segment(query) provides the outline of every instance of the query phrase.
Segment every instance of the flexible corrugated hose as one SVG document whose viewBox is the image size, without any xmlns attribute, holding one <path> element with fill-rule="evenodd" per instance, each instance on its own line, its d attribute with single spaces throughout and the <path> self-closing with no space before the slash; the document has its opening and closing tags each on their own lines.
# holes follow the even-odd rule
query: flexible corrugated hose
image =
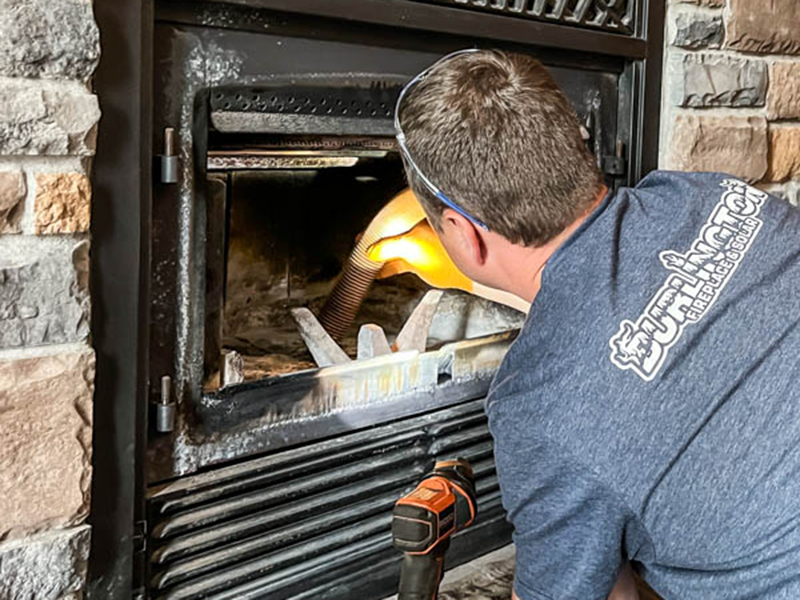
<svg viewBox="0 0 800 600">
<path fill-rule="evenodd" d="M 371 285 L 384 263 L 371 260 L 367 255 L 367 251 L 370 246 L 381 239 L 402 234 L 410 229 L 425 217 L 424 211 L 410 189 L 406 189 L 390 201 L 372 220 L 348 258 L 340 278 L 322 309 L 319 319 L 326 331 L 336 340 L 340 340 L 354 319 Z"/>
</svg>

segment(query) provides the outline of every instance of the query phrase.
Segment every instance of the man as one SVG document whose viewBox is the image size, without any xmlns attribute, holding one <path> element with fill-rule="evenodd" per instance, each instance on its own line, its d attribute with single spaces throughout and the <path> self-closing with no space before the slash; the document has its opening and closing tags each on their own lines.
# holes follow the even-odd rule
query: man
<svg viewBox="0 0 800 600">
<path fill-rule="evenodd" d="M 585 148 L 574 111 L 544 68 L 530 57 L 494 51 L 465 51 L 445 58 L 411 82 L 399 99 L 395 125 L 410 184 L 453 263 L 471 280 L 531 302 L 529 317 L 492 383 L 487 406 L 504 506 L 513 525 L 517 556 L 514 597 L 524 600 L 636 597 L 626 567 L 629 562 L 666 600 L 800 599 L 800 382 L 800 212 L 729 175 L 653 172 L 635 188 L 609 193 L 590 153 Z"/>
</svg>

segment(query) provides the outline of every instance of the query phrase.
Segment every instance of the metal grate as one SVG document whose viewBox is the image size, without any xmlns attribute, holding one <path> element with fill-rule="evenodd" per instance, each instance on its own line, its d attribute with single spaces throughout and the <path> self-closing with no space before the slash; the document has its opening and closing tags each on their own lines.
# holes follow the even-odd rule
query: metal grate
<svg viewBox="0 0 800 600">
<path fill-rule="evenodd" d="M 335 89 L 318 86 L 297 85 L 290 88 L 279 87 L 243 88 L 236 86 L 214 88 L 210 98 L 212 111 L 255 112 L 374 119 L 391 119 L 400 86 L 375 86 L 371 89 L 352 87 L 342 87 Z"/>
<path fill-rule="evenodd" d="M 635 0 L 416 0 L 416 1 L 484 11 L 566 25 L 598 29 L 628 35 L 634 35 L 634 14 Z"/>
<path fill-rule="evenodd" d="M 282 82 L 257 87 L 221 86 L 210 91 L 211 122 L 218 131 L 230 133 L 255 132 L 261 133 L 351 135 L 393 135 L 393 109 L 401 87 L 398 81 L 376 79 L 368 75 L 349 76 L 344 74 L 337 79 L 334 74 L 324 81 L 319 78 L 298 76 L 296 81 L 289 83 Z"/>
<path fill-rule="evenodd" d="M 432 468 L 435 459 L 462 456 L 471 461 L 475 470 L 480 514 L 477 523 L 455 540 L 448 561 L 450 566 L 509 542 L 509 530 L 504 518 L 494 466 L 491 441 L 481 400 L 339 437 L 332 449 L 330 442 L 311 444 L 178 480 L 152 491 L 148 502 L 153 526 L 150 536 L 151 597 L 162 599 L 269 599 L 325 597 L 330 600 L 381 598 L 395 591 L 400 556 L 390 543 L 390 517 L 394 502 Z"/>
</svg>

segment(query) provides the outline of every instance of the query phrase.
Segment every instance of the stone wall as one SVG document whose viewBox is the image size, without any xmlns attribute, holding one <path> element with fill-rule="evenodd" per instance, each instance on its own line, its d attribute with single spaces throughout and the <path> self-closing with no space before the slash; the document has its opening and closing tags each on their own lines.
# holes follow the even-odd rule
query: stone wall
<svg viewBox="0 0 800 600">
<path fill-rule="evenodd" d="M 96 96 L 91 91 L 91 77 L 99 58 L 99 34 L 94 20 L 91 0 L 0 0 L 0 433 L 0 600 L 77 599 L 85 585 L 91 528 L 85 524 L 90 504 L 92 416 L 94 357 L 89 338 L 89 241 L 91 186 L 88 178 L 100 112 Z"/>
<path fill-rule="evenodd" d="M 800 201 L 800 0 L 668 0 L 662 112 L 661 167 L 670 169 L 724 171 L 743 178 L 796 204 Z"/>
</svg>

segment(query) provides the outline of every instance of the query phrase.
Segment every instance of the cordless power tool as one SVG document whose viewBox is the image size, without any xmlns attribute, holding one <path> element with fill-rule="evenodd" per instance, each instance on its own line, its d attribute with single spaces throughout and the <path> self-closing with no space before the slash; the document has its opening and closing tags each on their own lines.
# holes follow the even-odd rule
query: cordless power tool
<svg viewBox="0 0 800 600">
<path fill-rule="evenodd" d="M 435 600 L 444 570 L 444 557 L 452 535 L 470 525 L 476 517 L 477 506 L 473 472 L 469 463 L 463 459 L 436 462 L 433 471 L 424 478 L 413 491 L 400 499 L 395 505 L 392 526 L 393 541 L 396 548 L 404 552 L 399 588 L 398 600 Z"/>
</svg>

